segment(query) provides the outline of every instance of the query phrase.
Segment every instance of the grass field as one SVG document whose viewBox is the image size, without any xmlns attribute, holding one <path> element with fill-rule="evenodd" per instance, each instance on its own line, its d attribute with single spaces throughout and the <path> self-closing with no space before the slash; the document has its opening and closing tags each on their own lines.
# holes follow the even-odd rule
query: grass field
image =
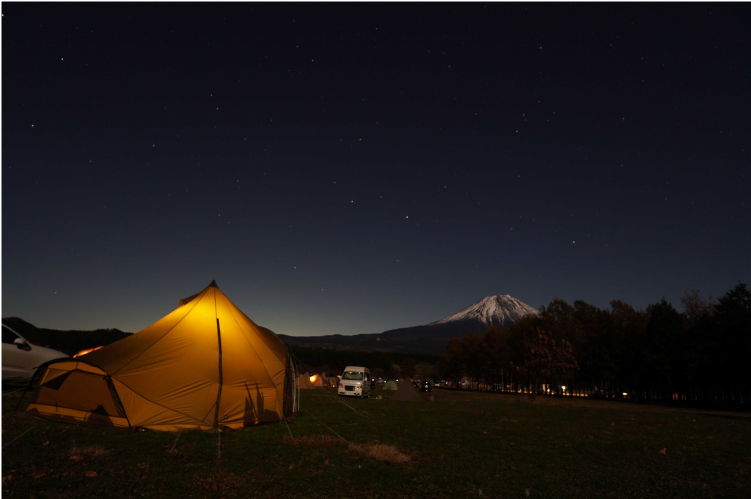
<svg viewBox="0 0 751 499">
<path fill-rule="evenodd" d="M 543 400 L 533 403 L 515 395 L 487 395 L 434 390 L 434 402 L 414 403 L 372 399 L 347 401 L 356 411 L 340 403 L 333 393 L 303 391 L 302 414 L 293 424 L 271 424 L 223 434 L 190 433 L 176 434 L 148 432 L 131 433 L 93 429 L 38 420 L 11 412 L 17 401 L 13 394 L 3 396 L 2 437 L 2 488 L 4 498 L 93 498 L 168 497 L 192 498 L 269 497 L 329 498 L 468 497 L 651 497 L 658 498 L 751 497 L 751 419 L 744 415 L 686 411 L 615 403 L 590 403 Z M 347 443 L 337 441 L 332 432 L 355 444 L 389 444 L 410 458 L 406 463 L 389 464 L 350 449 Z M 221 460 L 217 452 L 221 436 Z"/>
</svg>

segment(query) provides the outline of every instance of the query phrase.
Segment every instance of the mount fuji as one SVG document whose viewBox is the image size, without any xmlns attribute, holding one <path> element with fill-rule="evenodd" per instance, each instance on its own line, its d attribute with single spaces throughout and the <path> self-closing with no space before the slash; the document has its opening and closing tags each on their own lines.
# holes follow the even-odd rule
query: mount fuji
<svg viewBox="0 0 751 499">
<path fill-rule="evenodd" d="M 461 322 L 462 323 L 471 323 L 475 322 L 487 328 L 493 325 L 500 326 L 512 324 L 524 316 L 532 314 L 536 316 L 539 312 L 532 307 L 509 295 L 492 295 L 484 298 L 478 301 L 466 308 L 456 313 L 438 321 L 426 325 L 431 326 Z"/>
<path fill-rule="evenodd" d="M 280 335 L 290 346 L 333 348 L 347 350 L 376 351 L 394 351 L 415 353 L 436 354 L 443 354 L 449 339 L 456 337 L 465 337 L 473 333 L 482 333 L 492 326 L 508 326 L 528 315 L 535 315 L 539 313 L 536 309 L 509 295 L 490 295 L 453 314 L 425 325 L 389 330 L 379 334 L 365 334 L 349 336 L 332 335 L 313 337 L 297 337 Z"/>
</svg>

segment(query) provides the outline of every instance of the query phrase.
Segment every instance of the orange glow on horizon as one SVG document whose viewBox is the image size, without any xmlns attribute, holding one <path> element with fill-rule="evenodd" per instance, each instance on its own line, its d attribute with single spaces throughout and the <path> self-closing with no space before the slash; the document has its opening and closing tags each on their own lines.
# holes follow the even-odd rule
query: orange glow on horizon
<svg viewBox="0 0 751 499">
<path fill-rule="evenodd" d="M 94 348 L 82 350 L 77 353 L 73 356 L 73 358 L 77 358 L 97 350 L 102 348 L 102 346 L 99 346 Z"/>
</svg>

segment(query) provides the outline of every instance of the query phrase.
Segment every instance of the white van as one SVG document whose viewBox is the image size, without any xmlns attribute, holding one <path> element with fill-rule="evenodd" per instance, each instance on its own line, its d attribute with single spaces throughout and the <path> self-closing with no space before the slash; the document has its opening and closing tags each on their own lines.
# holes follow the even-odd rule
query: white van
<svg viewBox="0 0 751 499">
<path fill-rule="evenodd" d="M 357 366 L 347 366 L 344 370 L 341 377 L 338 389 L 338 395 L 343 396 L 356 396 L 362 398 L 369 397 L 371 389 L 371 376 L 368 368 Z"/>
</svg>

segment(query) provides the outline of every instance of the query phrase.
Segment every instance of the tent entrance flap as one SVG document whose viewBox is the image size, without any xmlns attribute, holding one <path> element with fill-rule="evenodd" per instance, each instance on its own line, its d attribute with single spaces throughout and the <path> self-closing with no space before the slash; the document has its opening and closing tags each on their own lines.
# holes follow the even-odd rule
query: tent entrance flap
<svg viewBox="0 0 751 499">
<path fill-rule="evenodd" d="M 35 391 L 33 401 L 28 410 L 42 417 L 67 421 L 73 421 L 99 427 L 130 427 L 126 414 L 108 375 L 104 372 L 88 365 L 83 369 L 76 368 L 81 364 L 66 361 L 59 364 L 50 364 Z"/>
</svg>

